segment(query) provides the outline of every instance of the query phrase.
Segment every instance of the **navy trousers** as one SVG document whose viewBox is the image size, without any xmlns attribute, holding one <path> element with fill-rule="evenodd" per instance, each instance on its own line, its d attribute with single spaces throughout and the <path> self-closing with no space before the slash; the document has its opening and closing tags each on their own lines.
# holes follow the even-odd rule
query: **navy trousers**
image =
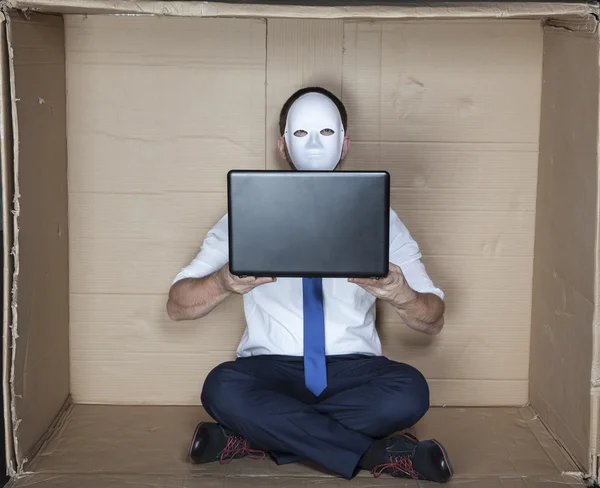
<svg viewBox="0 0 600 488">
<path fill-rule="evenodd" d="M 429 388 L 423 375 L 413 367 L 381 357 L 357 355 L 329 356 L 327 362 L 328 387 L 317 399 L 305 386 L 302 357 L 274 356 L 255 356 L 221 364 L 211 371 L 205 382 L 201 397 L 202 405 L 216 421 L 270 454 L 279 465 L 307 459 L 330 471 L 350 480 L 358 471 L 358 462 L 373 441 L 414 425 L 429 409 Z"/>
</svg>

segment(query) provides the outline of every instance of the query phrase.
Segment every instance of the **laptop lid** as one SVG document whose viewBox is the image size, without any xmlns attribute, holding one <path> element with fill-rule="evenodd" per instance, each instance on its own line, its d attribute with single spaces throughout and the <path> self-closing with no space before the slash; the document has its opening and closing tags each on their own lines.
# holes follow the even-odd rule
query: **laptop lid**
<svg viewBox="0 0 600 488">
<path fill-rule="evenodd" d="M 379 277 L 387 275 L 389 263 L 389 173 L 381 171 L 249 171 L 235 170 L 228 173 L 229 263 L 231 273 L 240 276 L 312 277 Z"/>
</svg>

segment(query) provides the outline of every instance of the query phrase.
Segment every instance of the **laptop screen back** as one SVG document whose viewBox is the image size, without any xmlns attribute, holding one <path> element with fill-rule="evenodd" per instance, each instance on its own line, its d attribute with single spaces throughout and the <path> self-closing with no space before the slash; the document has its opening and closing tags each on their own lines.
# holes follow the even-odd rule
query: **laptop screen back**
<svg viewBox="0 0 600 488">
<path fill-rule="evenodd" d="M 339 171 L 332 172 L 284 171 L 231 171 L 228 176 L 229 254 L 231 272 L 235 275 L 289 277 L 378 277 L 387 275 L 389 259 L 389 174 L 385 172 L 361 172 Z"/>
</svg>

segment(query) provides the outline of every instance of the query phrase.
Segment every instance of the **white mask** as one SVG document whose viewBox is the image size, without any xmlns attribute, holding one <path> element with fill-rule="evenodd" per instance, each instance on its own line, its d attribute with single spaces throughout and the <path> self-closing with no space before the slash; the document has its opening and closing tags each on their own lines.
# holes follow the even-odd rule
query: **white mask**
<svg viewBox="0 0 600 488">
<path fill-rule="evenodd" d="M 284 138 L 293 164 L 298 170 L 317 170 L 322 171 L 333 170 L 340 162 L 344 139 L 344 130 L 340 114 L 334 102 L 328 97 L 322 94 L 311 92 L 300 97 L 291 106 L 287 116 Z"/>
</svg>

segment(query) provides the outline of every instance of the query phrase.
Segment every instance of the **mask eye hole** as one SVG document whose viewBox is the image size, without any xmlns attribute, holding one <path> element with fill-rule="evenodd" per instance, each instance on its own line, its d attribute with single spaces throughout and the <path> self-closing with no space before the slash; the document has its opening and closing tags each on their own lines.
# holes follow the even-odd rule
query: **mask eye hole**
<svg viewBox="0 0 600 488">
<path fill-rule="evenodd" d="M 297 130 L 294 132 L 294 136 L 299 137 L 304 137 L 308 134 L 307 131 L 303 130 Z"/>
<path fill-rule="evenodd" d="M 332 129 L 326 128 L 320 131 L 321 135 L 328 136 L 330 136 L 334 134 L 335 133 Z"/>
</svg>

